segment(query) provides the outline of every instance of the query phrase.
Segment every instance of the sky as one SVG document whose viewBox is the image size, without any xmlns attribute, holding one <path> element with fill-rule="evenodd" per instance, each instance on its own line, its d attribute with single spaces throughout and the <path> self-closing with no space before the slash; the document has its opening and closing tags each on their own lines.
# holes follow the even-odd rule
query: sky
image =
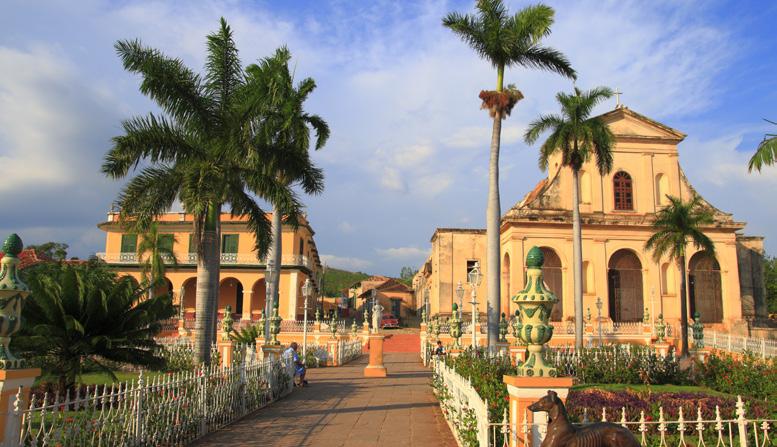
<svg viewBox="0 0 777 447">
<path fill-rule="evenodd" d="M 327 146 L 312 156 L 327 176 L 324 194 L 304 198 L 321 257 L 329 266 L 397 276 L 402 266 L 418 267 L 429 253 L 430 239 L 436 227 L 484 227 L 491 120 L 479 106 L 478 91 L 495 86 L 495 70 L 440 23 L 447 11 L 472 12 L 473 1 L 139 1 L 52 1 L 0 0 L 0 205 L 0 235 L 16 231 L 27 244 L 56 241 L 69 243 L 71 256 L 85 257 L 104 249 L 105 235 L 98 227 L 124 182 L 105 179 L 99 167 L 123 119 L 159 110 L 138 91 L 139 78 L 123 70 L 112 46 L 119 39 L 138 39 L 202 72 L 206 35 L 217 29 L 219 17 L 225 17 L 233 29 L 243 65 L 251 64 L 285 44 L 291 49 L 296 78 L 313 77 L 318 86 L 306 104 L 308 112 L 320 114 L 333 130 Z M 746 233 L 765 236 L 767 252 L 777 256 L 777 211 L 773 192 L 777 186 L 777 167 L 748 175 L 747 160 L 765 133 L 777 130 L 762 118 L 777 120 L 777 44 L 773 24 L 777 22 L 777 1 L 548 1 L 556 9 L 556 20 L 546 44 L 565 53 L 579 74 L 577 86 L 585 89 L 601 85 L 620 89 L 624 105 L 689 135 L 679 147 L 680 162 L 694 187 L 710 202 L 747 224 Z M 507 70 L 506 81 L 517 85 L 525 96 L 503 125 L 500 186 L 503 214 L 546 175 L 537 168 L 537 147 L 528 147 L 521 138 L 527 124 L 539 114 L 556 112 L 555 93 L 572 89 L 571 82 L 551 73 L 517 68 Z M 506 2 L 513 12 L 530 2 L 511 0 Z M 615 107 L 614 99 L 596 109 L 602 113 Z"/>
</svg>

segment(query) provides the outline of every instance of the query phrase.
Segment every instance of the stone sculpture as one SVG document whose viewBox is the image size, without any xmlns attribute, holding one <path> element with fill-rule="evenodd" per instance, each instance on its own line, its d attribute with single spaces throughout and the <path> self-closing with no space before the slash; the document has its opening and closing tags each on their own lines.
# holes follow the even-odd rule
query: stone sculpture
<svg viewBox="0 0 777 447">
<path fill-rule="evenodd" d="M 528 407 L 531 412 L 543 411 L 548 413 L 547 433 L 540 447 L 639 447 L 640 445 L 629 430 L 617 424 L 606 422 L 600 422 L 579 427 L 575 426 L 569 422 L 569 418 L 563 403 L 555 391 L 548 391 L 547 395 Z"/>
</svg>

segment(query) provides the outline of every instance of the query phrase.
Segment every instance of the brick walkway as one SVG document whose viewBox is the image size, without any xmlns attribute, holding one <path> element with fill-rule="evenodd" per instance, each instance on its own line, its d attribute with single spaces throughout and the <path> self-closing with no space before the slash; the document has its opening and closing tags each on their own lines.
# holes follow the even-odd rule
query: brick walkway
<svg viewBox="0 0 777 447">
<path fill-rule="evenodd" d="M 384 379 L 366 379 L 362 377 L 366 356 L 343 367 L 315 369 L 309 371 L 310 387 L 295 391 L 292 395 L 201 440 L 196 446 L 243 446 L 256 445 L 279 446 L 398 446 L 457 446 L 455 441 L 432 393 L 430 385 L 430 372 L 421 366 L 417 353 L 389 353 L 384 360 L 390 376 Z"/>
</svg>

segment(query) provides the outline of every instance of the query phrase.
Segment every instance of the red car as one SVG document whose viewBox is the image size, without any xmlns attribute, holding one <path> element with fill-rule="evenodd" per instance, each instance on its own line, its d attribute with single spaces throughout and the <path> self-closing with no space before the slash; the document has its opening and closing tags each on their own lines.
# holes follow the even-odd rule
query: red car
<svg viewBox="0 0 777 447">
<path fill-rule="evenodd" d="M 399 319 L 393 315 L 388 313 L 387 314 L 383 314 L 381 319 L 380 326 L 382 328 L 398 328 L 400 327 L 399 323 Z"/>
</svg>

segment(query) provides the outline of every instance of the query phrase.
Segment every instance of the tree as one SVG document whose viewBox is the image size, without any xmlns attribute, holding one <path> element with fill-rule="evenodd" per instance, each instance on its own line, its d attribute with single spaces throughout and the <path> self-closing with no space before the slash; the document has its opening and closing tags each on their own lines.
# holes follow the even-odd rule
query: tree
<svg viewBox="0 0 777 447">
<path fill-rule="evenodd" d="M 67 257 L 67 252 L 69 245 L 65 243 L 55 242 L 48 242 L 38 245 L 28 245 L 25 249 L 33 249 L 35 252 L 55 261 L 64 261 Z"/>
<path fill-rule="evenodd" d="M 680 290 L 681 312 L 680 320 L 681 328 L 680 352 L 682 357 L 688 356 L 688 324 L 686 256 L 688 243 L 692 243 L 696 249 L 701 250 L 708 256 L 715 257 L 715 248 L 713 242 L 703 231 L 703 227 L 713 223 L 713 215 L 704 205 L 700 197 L 696 195 L 687 203 L 676 197 L 668 196 L 669 204 L 657 212 L 652 226 L 654 234 L 646 241 L 645 250 L 653 251 L 653 257 L 656 263 L 660 263 L 662 258 L 667 257 L 671 261 L 675 261 L 681 274 L 681 286 Z"/>
<path fill-rule="evenodd" d="M 247 82 L 254 87 L 253 91 L 265 97 L 264 112 L 253 127 L 253 142 L 256 148 L 266 148 L 270 151 L 261 161 L 265 169 L 274 174 L 278 182 L 289 187 L 299 185 L 306 194 L 317 194 L 323 191 L 323 172 L 315 166 L 309 156 L 310 144 L 310 129 L 316 133 L 315 151 L 323 148 L 330 135 L 329 126 L 320 116 L 304 112 L 304 103 L 316 86 L 315 81 L 311 78 L 305 78 L 295 86 L 292 71 L 288 68 L 291 55 L 287 47 L 281 47 L 270 57 L 247 67 Z M 289 215 L 294 210 L 286 210 L 278 203 L 273 203 L 272 242 L 269 252 L 275 264 L 273 297 L 267 300 L 270 311 L 269 303 L 277 303 L 278 297 L 282 247 L 282 224 L 283 216 L 287 216 L 287 222 L 293 223 L 296 219 Z"/>
<path fill-rule="evenodd" d="M 499 158 L 501 134 L 501 121 L 510 115 L 513 107 L 524 96 L 512 85 L 504 86 L 504 69 L 514 66 L 547 70 L 575 79 L 575 72 L 564 55 L 556 50 L 541 45 L 542 39 L 550 34 L 550 28 L 554 21 L 554 9 L 541 4 L 528 7 L 511 16 L 501 0 L 478 0 L 475 15 L 451 12 L 443 20 L 443 25 L 449 28 L 474 49 L 479 56 L 489 62 L 497 71 L 496 91 L 482 91 L 479 96 L 483 101 L 482 108 L 488 109 L 493 121 L 489 167 L 489 187 L 486 217 L 487 227 L 487 239 L 488 341 L 489 346 L 494 346 L 498 338 L 498 325 L 500 309 L 500 256 L 499 229 L 501 214 L 499 191 Z"/>
<path fill-rule="evenodd" d="M 415 270 L 411 267 L 407 266 L 401 267 L 400 277 L 400 281 L 408 286 L 412 285 L 413 278 L 417 272 L 417 270 Z"/>
<path fill-rule="evenodd" d="M 575 327 L 575 344 L 577 349 L 581 349 L 583 342 L 583 295 L 582 272 L 582 246 L 581 223 L 579 207 L 579 172 L 584 164 L 593 158 L 601 175 L 611 172 L 612 166 L 612 150 L 615 138 L 606 124 L 597 117 L 590 117 L 595 106 L 603 100 L 612 96 L 612 92 L 609 88 L 601 87 L 584 92 L 575 87 L 574 94 L 557 93 L 556 98 L 561 107 L 561 115 L 542 115 L 530 125 L 525 134 L 525 141 L 531 145 L 546 131 L 552 132 L 540 148 L 539 164 L 541 169 L 547 170 L 550 158 L 559 153 L 561 160 L 561 166 L 571 168 L 573 177 L 573 222 L 573 260 Z"/>
<path fill-rule="evenodd" d="M 261 115 L 266 98 L 252 91 L 255 86 L 247 83 L 230 28 L 222 17 L 219 30 L 207 36 L 207 56 L 204 76 L 197 75 L 178 59 L 169 58 L 157 50 L 143 46 L 140 41 L 118 41 L 115 46 L 126 70 L 142 76 L 140 91 L 156 102 L 163 112 L 130 118 L 122 123 L 124 134 L 113 139 L 113 147 L 106 155 L 102 170 L 107 176 L 117 179 L 124 178 L 142 163 L 143 167 L 124 187 L 118 199 L 121 220 L 146 226 L 179 201 L 186 212 L 193 215 L 193 239 L 197 254 L 196 313 L 195 339 L 198 362 L 210 363 L 210 344 L 214 335 L 220 264 L 220 218 L 222 209 L 228 206 L 232 215 L 246 215 L 248 228 L 255 234 L 257 255 L 264 257 L 271 237 L 271 224 L 256 200 L 256 196 L 296 213 L 300 206 L 295 193 L 266 170 L 257 167 L 266 153 L 265 148 L 258 148 L 250 143 L 251 127 Z"/>
<path fill-rule="evenodd" d="M 777 314 L 777 257 L 765 257 L 764 262 L 764 280 L 766 292 L 766 296 L 767 310 L 769 314 Z"/>
<path fill-rule="evenodd" d="M 759 145 L 756 151 L 750 160 L 748 166 L 748 170 L 750 173 L 754 169 L 760 172 L 764 165 L 771 166 L 777 161 L 777 134 L 766 134 L 764 138 Z M 774 121 L 764 120 L 770 123 L 777 125 Z"/>
<path fill-rule="evenodd" d="M 82 264 L 45 263 L 26 269 L 24 275 L 31 292 L 23 309 L 24 327 L 13 340 L 15 348 L 41 365 L 46 373 L 57 377 L 60 393 L 69 388 L 84 371 L 98 369 L 115 377 L 107 362 L 117 362 L 147 367 L 161 367 L 164 360 L 154 354 L 157 347 L 153 337 L 161 331 L 161 320 L 172 317 L 175 313 L 171 297 L 167 295 L 145 298 L 146 288 L 138 287 L 130 277 L 118 278 L 100 260 Z"/>
<path fill-rule="evenodd" d="M 141 267 L 141 274 L 144 279 L 144 285 L 149 288 L 149 296 L 153 293 L 154 289 L 160 286 L 164 280 L 167 264 L 177 268 L 177 262 L 173 248 L 176 241 L 174 235 L 160 235 L 159 230 L 159 226 L 157 222 L 152 222 L 145 231 L 139 231 L 140 239 L 137 249 L 137 253 L 138 261 Z"/>
</svg>

